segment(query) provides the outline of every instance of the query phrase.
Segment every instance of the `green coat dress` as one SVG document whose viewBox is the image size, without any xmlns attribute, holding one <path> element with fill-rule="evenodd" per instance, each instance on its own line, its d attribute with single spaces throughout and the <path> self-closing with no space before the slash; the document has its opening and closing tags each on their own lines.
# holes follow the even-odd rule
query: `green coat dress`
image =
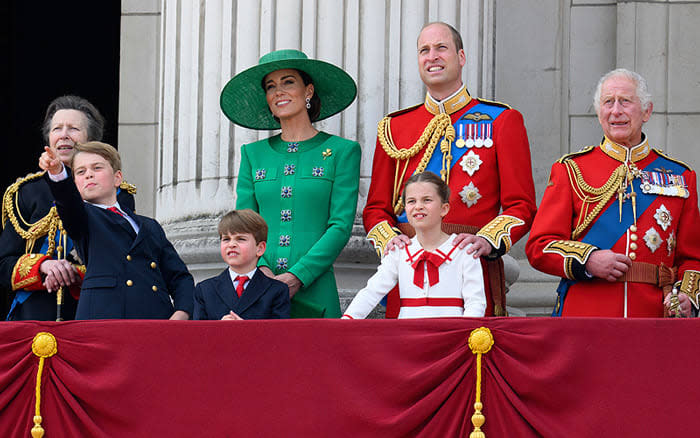
<svg viewBox="0 0 700 438">
<path fill-rule="evenodd" d="M 286 272 L 294 274 L 304 284 L 291 301 L 291 317 L 341 317 L 338 293 L 332 265 L 350 237 L 357 205 L 361 151 L 359 143 L 322 132 L 310 139 L 297 143 L 282 142 L 280 135 L 242 146 L 236 205 L 237 209 L 249 208 L 261 214 L 269 226 L 266 252 L 258 264 L 268 266 L 276 275 Z"/>
</svg>

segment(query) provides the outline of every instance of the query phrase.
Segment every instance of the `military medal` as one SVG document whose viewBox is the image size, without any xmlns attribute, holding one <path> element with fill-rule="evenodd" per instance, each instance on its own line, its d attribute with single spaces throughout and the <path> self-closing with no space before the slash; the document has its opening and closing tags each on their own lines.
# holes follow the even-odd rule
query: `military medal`
<svg viewBox="0 0 700 438">
<path fill-rule="evenodd" d="M 462 168 L 469 176 L 473 176 L 473 175 L 479 168 L 482 163 L 482 161 L 479 156 L 471 149 L 468 154 L 464 155 L 461 160 L 460 164 Z"/>
<path fill-rule="evenodd" d="M 676 238 L 674 232 L 672 231 L 669 236 L 667 240 L 667 246 L 668 256 L 670 257 L 676 247 Z"/>
<path fill-rule="evenodd" d="M 487 149 L 493 146 L 493 142 L 491 132 L 492 134 L 492 123 L 491 125 L 490 123 L 486 125 L 486 137 L 484 141 L 484 145 Z"/>
<path fill-rule="evenodd" d="M 669 210 L 662 204 L 656 211 L 654 217 L 659 225 L 665 232 L 673 220 Z"/>
<path fill-rule="evenodd" d="M 468 130 L 467 135 L 467 139 L 465 143 L 465 144 L 467 148 L 471 148 L 475 146 L 475 142 L 473 136 L 473 129 L 475 125 L 471 124 L 468 124 L 467 127 Z"/>
<path fill-rule="evenodd" d="M 475 147 L 480 148 L 484 146 L 483 131 L 483 125 L 476 125 L 476 134 Z"/>
<path fill-rule="evenodd" d="M 642 181 L 641 186 L 643 192 L 649 194 L 656 194 L 660 195 L 686 198 L 690 195 L 683 175 L 675 175 L 663 169 L 654 169 L 657 171 L 645 171 L 641 172 Z"/>
<path fill-rule="evenodd" d="M 455 145 L 458 148 L 464 148 L 466 144 L 466 143 L 463 137 L 464 137 L 464 124 L 460 124 L 459 127 L 459 138 L 456 140 Z"/>
<path fill-rule="evenodd" d="M 473 182 L 470 182 L 469 185 L 463 187 L 462 191 L 458 192 L 463 202 L 469 207 L 470 207 L 476 204 L 478 200 L 482 197 L 479 193 L 478 188 L 474 186 Z"/>
<path fill-rule="evenodd" d="M 653 254 L 659 248 L 662 243 L 662 239 L 658 232 L 656 231 L 654 227 L 650 227 L 646 232 L 643 238 L 647 246 Z"/>
</svg>

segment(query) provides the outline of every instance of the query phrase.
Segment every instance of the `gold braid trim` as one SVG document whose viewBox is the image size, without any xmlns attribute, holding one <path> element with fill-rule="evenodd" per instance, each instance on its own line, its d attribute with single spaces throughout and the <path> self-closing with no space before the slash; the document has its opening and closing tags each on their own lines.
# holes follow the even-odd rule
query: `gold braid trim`
<svg viewBox="0 0 700 438">
<path fill-rule="evenodd" d="M 425 148 L 425 151 L 416 169 L 415 173 L 422 173 L 430 160 L 440 138 L 444 136 L 451 142 L 455 135 L 450 116 L 443 113 L 434 116 L 428 124 L 419 138 L 414 145 L 406 149 L 401 149 L 397 148 L 393 140 L 390 127 L 391 117 L 385 117 L 378 123 L 377 132 L 377 139 L 388 156 L 396 160 L 396 168 L 393 195 L 394 210 L 397 215 L 402 206 L 399 198 L 400 184 L 405 174 L 409 159 L 415 156 Z M 406 161 L 400 179 L 399 174 L 400 161 Z M 449 128 L 451 128 L 452 139 L 449 138 Z M 449 155 L 449 142 L 446 146 Z M 443 173 L 443 179 L 447 176 Z M 443 172 L 444 170 L 444 159 L 443 161 Z"/>
<path fill-rule="evenodd" d="M 55 237 L 59 224 L 60 219 L 55 206 L 52 206 L 48 214 L 34 223 L 29 223 L 22 217 L 18 202 L 18 193 L 20 186 L 24 183 L 38 178 L 43 176 L 44 172 L 42 171 L 27 176 L 19 179 L 8 188 L 3 196 L 2 209 L 2 223 L 4 228 L 6 221 L 9 220 L 16 232 L 25 242 L 25 254 L 30 253 L 37 240 L 43 236 L 48 235 L 48 249 L 46 255 L 51 256 L 55 248 Z"/>
<path fill-rule="evenodd" d="M 566 166 L 570 183 L 576 195 L 583 203 L 577 226 L 572 233 L 571 239 L 576 240 L 581 234 L 593 221 L 613 196 L 626 178 L 627 170 L 626 166 L 622 164 L 615 169 L 606 183 L 600 187 L 594 187 L 588 184 L 584 179 L 579 167 L 573 160 L 568 159 L 563 161 Z M 589 204 L 597 203 L 592 211 L 588 212 Z"/>
</svg>

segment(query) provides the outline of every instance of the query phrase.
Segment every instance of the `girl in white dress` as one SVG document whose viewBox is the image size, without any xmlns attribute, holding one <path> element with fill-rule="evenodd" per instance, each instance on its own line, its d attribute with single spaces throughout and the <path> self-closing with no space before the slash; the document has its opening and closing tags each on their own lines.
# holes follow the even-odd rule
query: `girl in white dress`
<svg viewBox="0 0 700 438">
<path fill-rule="evenodd" d="M 460 249 L 451 242 L 457 235 L 444 233 L 441 228 L 442 220 L 449 210 L 449 187 L 434 173 L 428 171 L 411 176 L 407 181 L 402 195 L 409 224 L 414 227 L 416 234 L 410 245 L 400 248 L 396 247 L 383 258 L 377 271 L 368 281 L 367 286 L 358 292 L 343 316 L 344 320 L 365 318 L 388 292 L 398 283 L 401 307 L 398 318 L 450 317 L 460 316 L 483 317 L 486 309 L 486 302 L 482 269 L 479 260 L 466 252 L 467 248 Z"/>
</svg>

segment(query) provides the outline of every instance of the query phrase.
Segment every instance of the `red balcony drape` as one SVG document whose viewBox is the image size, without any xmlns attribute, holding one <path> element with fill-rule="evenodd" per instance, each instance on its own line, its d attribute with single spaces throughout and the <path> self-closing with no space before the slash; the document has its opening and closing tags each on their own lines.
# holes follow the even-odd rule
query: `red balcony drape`
<svg viewBox="0 0 700 438">
<path fill-rule="evenodd" d="M 41 411 L 46 437 L 184 437 L 207 436 L 244 437 L 469 437 L 475 392 L 476 360 L 467 343 L 471 330 L 483 326 L 491 330 L 496 344 L 483 357 L 482 398 L 486 422 L 483 428 L 487 437 L 683 437 L 695 435 L 700 393 L 697 385 L 700 365 L 700 320 L 569 318 L 447 318 L 443 319 L 342 321 L 338 320 L 246 321 L 97 321 L 0 323 L 0 437 L 28 437 L 33 423 L 38 357 L 31 352 L 31 341 L 39 331 L 54 334 L 59 352 L 45 361 L 41 389 Z"/>
</svg>

